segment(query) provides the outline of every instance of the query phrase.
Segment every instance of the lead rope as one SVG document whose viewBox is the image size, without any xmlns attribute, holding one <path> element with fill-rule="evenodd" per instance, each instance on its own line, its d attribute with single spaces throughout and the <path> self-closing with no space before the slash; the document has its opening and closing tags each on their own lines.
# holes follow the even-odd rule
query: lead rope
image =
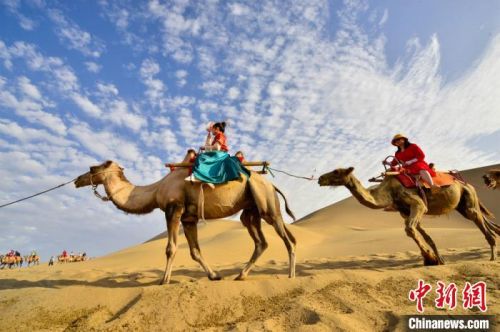
<svg viewBox="0 0 500 332">
<path fill-rule="evenodd" d="M 282 173 L 287 175 L 291 177 L 308 180 L 311 181 L 316 180 L 318 179 L 313 176 L 308 177 L 296 175 L 290 173 L 286 171 L 280 170 L 273 168 L 272 168 L 268 166 L 264 166 L 265 170 L 269 171 L 270 174 L 274 177 L 276 176 L 271 172 L 273 171 Z"/>
<path fill-rule="evenodd" d="M 46 190 L 27 197 L 22 198 L 12 202 L 10 202 L 6 204 L 0 205 L 0 209 L 1 208 L 17 203 L 43 194 L 62 187 L 66 185 L 75 181 L 76 179 L 75 177 L 75 179 L 51 188 Z"/>
</svg>

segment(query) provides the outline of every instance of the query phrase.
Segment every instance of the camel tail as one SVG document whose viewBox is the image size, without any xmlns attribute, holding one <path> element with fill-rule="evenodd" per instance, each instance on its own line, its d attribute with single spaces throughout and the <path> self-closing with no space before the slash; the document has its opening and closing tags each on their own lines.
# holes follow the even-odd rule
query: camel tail
<svg viewBox="0 0 500 332">
<path fill-rule="evenodd" d="M 481 202 L 479 202 L 480 207 L 481 211 L 482 212 L 484 216 L 490 219 L 495 219 L 495 217 L 493 213 L 485 207 L 485 205 Z"/>
<path fill-rule="evenodd" d="M 296 221 L 296 218 L 293 213 L 290 209 L 288 205 L 288 204 L 287 200 L 285 196 L 277 187 L 273 185 L 274 189 L 283 197 L 285 204 L 285 209 L 288 215 L 293 218 L 294 221 Z M 285 228 L 286 231 L 289 235 L 290 237 L 291 233 Z"/>
</svg>

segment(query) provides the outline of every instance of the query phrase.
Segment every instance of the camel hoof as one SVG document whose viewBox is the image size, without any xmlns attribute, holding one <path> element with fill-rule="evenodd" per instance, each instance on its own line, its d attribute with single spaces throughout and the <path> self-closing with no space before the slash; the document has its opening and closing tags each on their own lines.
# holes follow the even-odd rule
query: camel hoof
<svg viewBox="0 0 500 332">
<path fill-rule="evenodd" d="M 434 258 L 435 259 L 425 258 L 424 261 L 424 266 L 429 266 L 444 265 L 444 262 L 440 262 L 439 260 Z"/>
<path fill-rule="evenodd" d="M 209 280 L 213 281 L 222 280 L 222 277 L 217 273 L 212 273 L 214 274 L 209 274 L 208 276 Z"/>
<path fill-rule="evenodd" d="M 234 280 L 238 281 L 242 281 L 246 279 L 246 275 L 244 275 L 240 273 Z"/>
</svg>

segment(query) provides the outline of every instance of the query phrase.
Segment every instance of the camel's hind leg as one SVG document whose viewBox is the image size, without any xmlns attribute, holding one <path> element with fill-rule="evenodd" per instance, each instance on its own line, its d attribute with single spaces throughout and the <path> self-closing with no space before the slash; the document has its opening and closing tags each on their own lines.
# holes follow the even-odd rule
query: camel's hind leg
<svg viewBox="0 0 500 332">
<path fill-rule="evenodd" d="M 485 223 L 484 217 L 481 211 L 478 199 L 477 198 L 477 194 L 467 187 L 465 187 L 462 196 L 461 200 L 456 210 L 466 218 L 473 221 L 483 234 L 490 246 L 491 252 L 490 260 L 494 261 L 497 257 L 496 241 L 496 237 L 492 230 L 487 227 Z"/>
<path fill-rule="evenodd" d="M 244 268 L 236 278 L 235 280 L 243 280 L 245 279 L 257 260 L 266 249 L 267 249 L 268 245 L 262 232 L 261 225 L 261 219 L 258 210 L 255 208 L 251 210 L 244 210 L 242 213 L 240 218 L 243 224 L 247 229 L 255 244 L 255 248 L 253 253 L 250 259 Z"/>
<path fill-rule="evenodd" d="M 175 204 L 169 204 L 166 208 L 165 212 L 167 227 L 167 232 L 168 240 L 166 248 L 166 265 L 163 277 L 159 284 L 170 283 L 171 274 L 173 263 L 177 249 L 177 245 L 178 235 L 180 224 L 180 219 L 183 212 L 183 206 Z"/>
<path fill-rule="evenodd" d="M 205 261 L 201 254 L 201 252 L 198 241 L 197 226 L 196 222 L 184 221 L 182 222 L 185 235 L 189 245 L 192 259 L 196 261 L 200 264 L 207 274 L 210 280 L 221 280 L 222 278 L 217 272 L 213 271 L 209 265 Z"/>
<path fill-rule="evenodd" d="M 420 227 L 421 229 L 420 223 L 424 214 L 426 213 L 426 208 L 424 203 L 416 201 L 417 204 L 411 205 L 410 211 L 410 215 L 406 218 L 405 223 L 405 230 L 407 235 L 415 241 L 420 250 L 424 260 L 424 265 L 437 265 L 444 264 L 444 262 L 439 260 L 439 256 L 432 251 L 428 246 L 426 240 L 422 241 L 420 237 L 416 231 Z M 430 235 L 426 234 L 429 239 L 430 239 Z"/>
<path fill-rule="evenodd" d="M 291 233 L 287 228 L 282 218 L 281 214 L 277 214 L 273 216 L 265 216 L 263 217 L 268 223 L 272 225 L 285 244 L 288 252 L 289 258 L 289 278 L 294 278 L 295 276 L 296 254 L 295 256 L 296 246 L 296 241 L 294 237 Z"/>
</svg>

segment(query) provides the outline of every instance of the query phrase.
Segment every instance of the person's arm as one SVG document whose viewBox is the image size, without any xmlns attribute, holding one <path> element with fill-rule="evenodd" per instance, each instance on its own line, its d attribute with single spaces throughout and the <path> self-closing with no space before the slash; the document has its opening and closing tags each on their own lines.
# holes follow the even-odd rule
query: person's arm
<svg viewBox="0 0 500 332">
<path fill-rule="evenodd" d="M 414 143 L 411 147 L 412 156 L 413 158 L 405 162 L 405 165 L 409 165 L 413 164 L 418 161 L 423 161 L 425 157 L 425 155 L 421 149 L 415 144 Z"/>
</svg>

